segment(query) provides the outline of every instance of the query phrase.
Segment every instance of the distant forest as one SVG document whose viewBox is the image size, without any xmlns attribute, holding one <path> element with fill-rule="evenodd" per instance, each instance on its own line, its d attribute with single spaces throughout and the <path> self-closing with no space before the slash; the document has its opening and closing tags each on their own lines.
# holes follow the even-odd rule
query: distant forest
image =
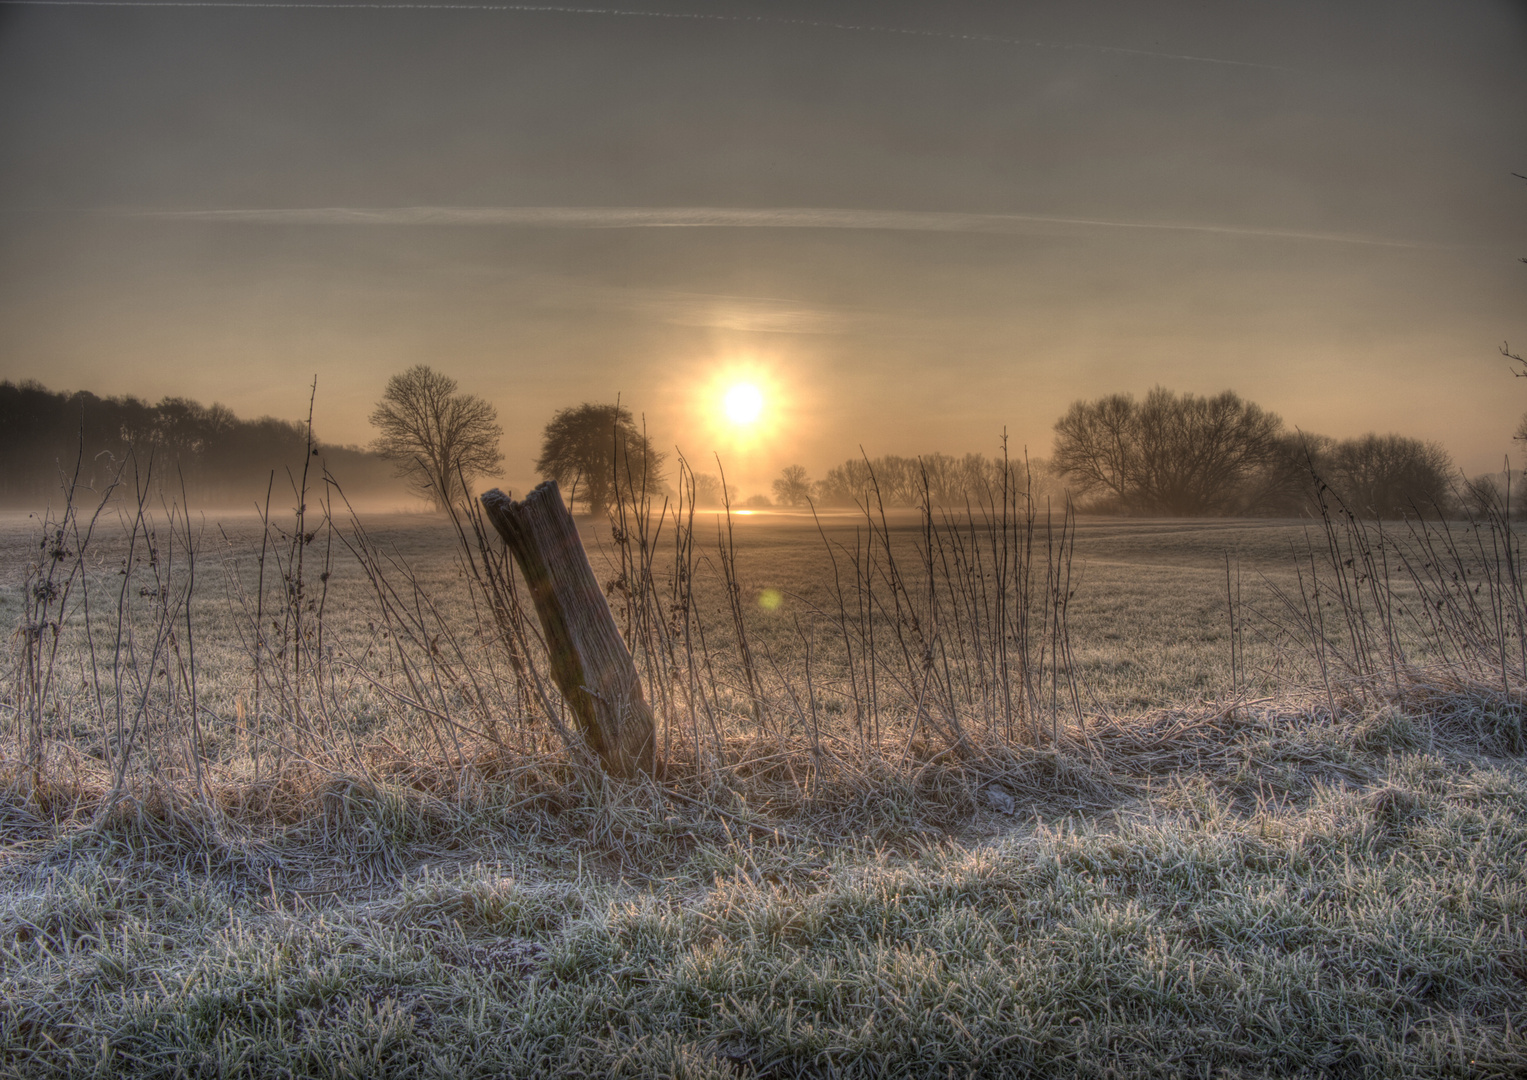
<svg viewBox="0 0 1527 1080">
<path fill-rule="evenodd" d="M 274 473 L 273 503 L 283 505 L 290 501 L 290 475 L 300 477 L 308 447 L 305 424 L 266 417 L 245 421 L 221 404 L 207 406 L 184 398 L 166 397 L 155 405 L 131 396 L 103 398 L 87 391 L 54 393 L 36 382 L 0 382 L 0 507 L 29 509 L 56 502 L 78 466 L 80 486 L 102 493 L 126 464 L 124 480 L 130 489 L 136 474 L 151 485 L 154 501 L 166 496 L 179 500 L 182 484 L 191 505 L 249 508 L 263 502 Z M 319 482 L 326 467 L 352 501 L 385 498 L 404 504 L 412 501 L 386 460 L 363 448 L 318 443 L 311 478 Z"/>
</svg>

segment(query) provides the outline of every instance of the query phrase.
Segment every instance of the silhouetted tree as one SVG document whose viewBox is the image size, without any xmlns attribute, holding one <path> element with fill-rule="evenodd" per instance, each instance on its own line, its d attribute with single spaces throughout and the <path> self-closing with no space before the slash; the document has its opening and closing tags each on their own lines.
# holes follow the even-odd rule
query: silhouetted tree
<svg viewBox="0 0 1527 1080">
<path fill-rule="evenodd" d="M 1515 514 L 1518 508 L 1510 504 L 1508 483 L 1509 475 L 1502 473 L 1485 473 L 1464 481 L 1460 493 L 1462 508 L 1476 518 L 1496 516 L 1506 516 L 1508 512 Z"/>
<path fill-rule="evenodd" d="M 1527 377 L 1527 358 L 1511 349 L 1508 342 L 1504 342 L 1499 350 L 1502 355 L 1517 365 L 1512 372 L 1518 377 Z M 1527 438 L 1522 431 L 1527 428 L 1527 415 L 1524 415 L 1515 438 L 1520 439 Z M 1527 175 L 1512 173 L 1515 178 L 1527 181 Z M 1527 264 L 1527 257 L 1520 257 L 1518 261 Z"/>
<path fill-rule="evenodd" d="M 783 469 L 779 478 L 775 479 L 772 484 L 775 498 L 782 506 L 804 506 L 810 501 L 811 483 L 804 467 L 800 465 L 790 465 Z"/>
<path fill-rule="evenodd" d="M 819 503 L 830 506 L 863 506 L 872 496 L 871 467 L 864 459 L 850 459 L 837 466 L 830 468 L 814 489 Z"/>
<path fill-rule="evenodd" d="M 812 486 L 818 504 L 833 507 L 876 505 L 901 508 L 922 506 L 926 498 L 932 505 L 953 508 L 990 505 L 1004 497 L 1003 460 L 969 452 L 961 457 L 935 452 L 910 458 L 891 455 L 869 459 L 851 459 L 828 470 L 823 479 Z M 1030 493 L 1042 504 L 1046 498 L 1060 499 L 1064 493 L 1044 459 L 1008 461 L 1007 493 Z"/>
<path fill-rule="evenodd" d="M 1210 397 L 1178 395 L 1158 386 L 1140 403 L 1130 395 L 1113 395 L 1090 402 L 1076 402 L 1057 423 L 1053 467 L 1067 476 L 1077 493 L 1105 496 L 1127 511 L 1181 515 L 1218 514 L 1240 510 L 1248 479 L 1277 458 L 1283 433 L 1281 419 L 1229 391 Z"/>
<path fill-rule="evenodd" d="M 993 489 L 1000 489 L 1001 477 L 1001 464 L 977 454 L 967 454 L 959 458 L 938 452 L 918 456 L 919 482 L 926 481 L 928 499 L 936 506 L 958 506 L 966 503 L 979 504 L 988 501 Z"/>
<path fill-rule="evenodd" d="M 1328 473 L 1328 459 L 1336 441 L 1326 436 L 1302 432 L 1280 434 L 1263 464 L 1247 475 L 1238 499 L 1232 504 L 1235 512 L 1259 516 L 1297 516 L 1315 512 L 1318 482 Z"/>
<path fill-rule="evenodd" d="M 703 507 L 721 507 L 728 501 L 736 501 L 738 497 L 738 488 L 734 485 L 727 485 L 724 492 L 720 479 L 715 475 L 697 473 L 693 474 L 695 506 Z"/>
<path fill-rule="evenodd" d="M 464 486 L 476 475 L 495 470 L 504 459 L 498 445 L 502 434 L 494 407 L 476 395 L 457 393 L 457 381 L 420 364 L 392 377 L 369 420 L 381 432 L 373 445 L 375 451 L 395 462 L 398 474 L 406 478 L 413 489 L 444 510 L 470 497 Z"/>
<path fill-rule="evenodd" d="M 1436 443 L 1394 434 L 1371 434 L 1337 443 L 1328 455 L 1325 480 L 1355 515 L 1372 518 L 1412 517 L 1445 510 L 1449 504 L 1452 463 L 1446 451 Z"/>
<path fill-rule="evenodd" d="M 917 459 L 890 454 L 872 459 L 851 459 L 829 470 L 817 487 L 819 499 L 826 505 L 883 505 L 889 507 L 909 507 L 919 505 L 922 498 L 921 468 Z"/>
<path fill-rule="evenodd" d="M 662 481 L 662 464 L 667 456 L 654 450 L 644 434 L 636 428 L 631 412 L 618 404 L 606 405 L 588 403 L 558 411 L 544 429 L 542 451 L 534 466 L 544 478 L 554 479 L 568 494 L 569 506 L 575 506 L 580 495 L 589 514 L 601 514 L 616 496 L 637 497 L 654 490 Z"/>
</svg>

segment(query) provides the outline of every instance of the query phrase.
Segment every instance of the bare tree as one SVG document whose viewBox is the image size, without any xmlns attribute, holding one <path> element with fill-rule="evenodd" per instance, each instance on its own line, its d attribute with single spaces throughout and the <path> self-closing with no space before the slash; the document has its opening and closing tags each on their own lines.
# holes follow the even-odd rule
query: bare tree
<svg viewBox="0 0 1527 1080">
<path fill-rule="evenodd" d="M 694 493 L 695 505 L 701 507 L 720 507 L 729 502 L 739 501 L 739 489 L 734 485 L 727 484 L 724 491 L 720 479 L 713 474 L 696 473 L 691 476 L 694 483 Z"/>
<path fill-rule="evenodd" d="M 919 459 L 892 455 L 884 455 L 871 459 L 863 457 L 849 460 L 829 470 L 816 486 L 817 496 L 826 505 L 863 506 L 872 502 L 895 507 L 918 506 L 922 498 L 922 472 Z"/>
<path fill-rule="evenodd" d="M 914 458 L 889 455 L 874 458 L 856 457 L 828 470 L 823 479 L 811 486 L 818 503 L 827 506 L 863 506 L 870 502 L 891 507 L 917 507 L 926 499 L 935 506 L 958 507 L 988 503 L 1003 487 L 1004 461 L 969 452 L 960 457 L 934 451 Z M 1009 462 L 1006 466 L 1023 487 L 1033 480 L 1058 497 L 1061 493 L 1050 481 L 1047 463 L 1037 459 L 1026 462 Z"/>
<path fill-rule="evenodd" d="M 773 481 L 772 486 L 776 499 L 782 506 L 802 506 L 809 502 L 811 490 L 811 482 L 804 467 L 800 465 L 790 465 L 783 469 L 779 478 Z"/>
<path fill-rule="evenodd" d="M 1374 518 L 1399 518 L 1444 510 L 1451 497 L 1452 463 L 1446 451 L 1436 443 L 1394 434 L 1370 434 L 1338 443 L 1329 453 L 1326 480 L 1355 515 Z"/>
<path fill-rule="evenodd" d="M 653 449 L 645 435 L 636 428 L 631 412 L 618 404 L 606 405 L 587 403 L 558 411 L 544 429 L 542 452 L 535 464 L 541 475 L 567 489 L 569 506 L 575 505 L 580 495 L 589 513 L 599 515 L 617 495 L 630 498 L 655 489 L 662 481 L 662 464 L 667 456 Z"/>
<path fill-rule="evenodd" d="M 1099 494 L 1132 511 L 1184 515 L 1228 513 L 1242 508 L 1248 480 L 1278 457 L 1283 427 L 1279 417 L 1229 391 L 1210 397 L 1178 395 L 1158 386 L 1140 403 L 1129 395 L 1114 395 L 1091 402 L 1076 402 L 1057 423 L 1053 467 L 1068 476 L 1078 494 Z"/>
<path fill-rule="evenodd" d="M 959 458 L 939 452 L 919 455 L 918 460 L 922 477 L 926 478 L 927 486 L 926 496 L 934 506 L 957 507 L 969 504 L 979 505 L 990 501 L 1001 489 L 1003 468 L 1000 460 L 989 459 L 980 454 L 968 453 Z"/>
<path fill-rule="evenodd" d="M 821 503 L 831 506 L 846 506 L 865 505 L 871 491 L 871 469 L 868 463 L 862 459 L 849 459 L 841 465 L 829 469 L 823 479 L 816 484 L 816 496 Z"/>
<path fill-rule="evenodd" d="M 1053 464 L 1056 471 L 1068 477 L 1078 494 L 1110 496 L 1125 506 L 1135 497 L 1142 468 L 1139 458 L 1138 407 L 1131 395 L 1115 394 L 1090 402 L 1075 402 L 1055 426 L 1056 436 Z"/>
<path fill-rule="evenodd" d="M 1515 508 L 1510 506 L 1509 491 L 1509 473 L 1487 473 L 1465 480 L 1459 493 L 1462 509 L 1476 518 L 1483 518 L 1495 515 L 1504 515 Z"/>
<path fill-rule="evenodd" d="M 1295 516 L 1312 513 L 1317 509 L 1318 483 L 1329 473 L 1328 462 L 1336 440 L 1326 436 L 1300 431 L 1279 435 L 1269 458 L 1246 478 L 1240 506 L 1245 513 L 1272 516 Z"/>
<path fill-rule="evenodd" d="M 457 381 L 421 364 L 392 377 L 369 420 L 380 432 L 372 448 L 395 462 L 398 474 L 408 479 L 411 487 L 441 509 L 447 509 L 469 498 L 465 486 L 474 476 L 495 470 L 504 460 L 498 444 L 503 434 L 494 407 L 475 395 L 459 393 Z"/>
<path fill-rule="evenodd" d="M 1499 350 L 1502 355 L 1517 365 L 1512 371 L 1516 376 L 1522 378 L 1527 378 L 1527 358 L 1518 352 L 1513 352 L 1508 342 L 1504 342 Z M 1524 416 L 1517 433 L 1514 437 L 1518 439 L 1524 439 L 1523 429 L 1527 427 L 1527 416 Z M 1515 178 L 1527 181 L 1527 175 L 1512 173 Z M 1517 261 L 1527 264 L 1527 257 L 1522 257 Z"/>
</svg>

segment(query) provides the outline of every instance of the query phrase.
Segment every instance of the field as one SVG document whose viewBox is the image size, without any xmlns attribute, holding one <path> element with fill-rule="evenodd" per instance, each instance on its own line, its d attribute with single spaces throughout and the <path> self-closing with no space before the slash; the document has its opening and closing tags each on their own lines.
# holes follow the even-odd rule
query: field
<svg viewBox="0 0 1527 1080">
<path fill-rule="evenodd" d="M 91 506 L 49 528 L 19 516 L 0 525 L 5 624 L 14 627 L 0 782 L 0 1060 L 11 1075 L 268 1076 L 1522 1075 L 1527 1069 L 1527 787 L 1521 706 L 1527 683 L 1515 530 L 1500 520 L 1411 529 L 1343 521 L 1080 521 L 1018 505 L 966 514 L 650 516 L 584 528 L 584 541 L 657 711 L 660 769 L 653 781 L 611 781 L 564 737 L 534 626 L 514 593 L 493 593 L 504 555 L 443 517 L 357 518 L 316 506 L 299 520 L 223 519 L 115 505 L 90 528 Z"/>
</svg>

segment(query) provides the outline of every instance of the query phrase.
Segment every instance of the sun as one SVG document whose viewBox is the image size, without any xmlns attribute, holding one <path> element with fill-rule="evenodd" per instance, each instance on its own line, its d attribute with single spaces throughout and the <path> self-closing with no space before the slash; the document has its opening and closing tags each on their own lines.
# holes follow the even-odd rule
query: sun
<svg viewBox="0 0 1527 1080">
<path fill-rule="evenodd" d="M 739 428 L 748 428 L 757 423 L 763 415 L 765 400 L 762 390 L 752 382 L 738 382 L 731 385 L 724 391 L 721 403 L 723 413 L 730 424 Z"/>
<path fill-rule="evenodd" d="M 698 363 L 686 381 L 684 392 L 695 435 L 703 438 L 706 452 L 721 453 L 734 467 L 744 468 L 747 461 L 789 435 L 798 409 L 797 385 L 769 358 L 733 356 L 709 358 Z"/>
</svg>

